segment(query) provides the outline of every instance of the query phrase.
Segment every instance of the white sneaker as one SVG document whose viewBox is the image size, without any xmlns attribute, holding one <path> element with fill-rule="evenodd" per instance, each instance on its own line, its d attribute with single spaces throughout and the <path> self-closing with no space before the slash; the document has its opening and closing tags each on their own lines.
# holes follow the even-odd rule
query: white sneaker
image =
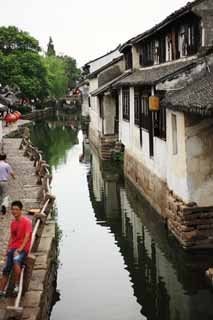
<svg viewBox="0 0 213 320">
<path fill-rule="evenodd" d="M 14 292 L 13 290 L 14 294 L 14 295 L 18 295 L 19 289 L 19 285 L 15 285 Z"/>
</svg>

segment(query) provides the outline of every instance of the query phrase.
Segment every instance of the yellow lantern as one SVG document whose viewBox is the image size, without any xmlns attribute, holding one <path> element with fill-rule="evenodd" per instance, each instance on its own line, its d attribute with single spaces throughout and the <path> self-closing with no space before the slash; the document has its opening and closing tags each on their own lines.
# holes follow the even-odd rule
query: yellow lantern
<svg viewBox="0 0 213 320">
<path fill-rule="evenodd" d="M 149 107 L 150 111 L 159 111 L 160 107 L 160 98 L 157 96 L 150 96 L 149 99 Z"/>
</svg>

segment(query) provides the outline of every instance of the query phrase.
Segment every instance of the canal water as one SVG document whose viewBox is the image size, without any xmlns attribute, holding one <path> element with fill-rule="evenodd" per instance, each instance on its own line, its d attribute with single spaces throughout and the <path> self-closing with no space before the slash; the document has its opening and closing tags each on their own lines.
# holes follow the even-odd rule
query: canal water
<svg viewBox="0 0 213 320">
<path fill-rule="evenodd" d="M 155 320 L 213 320 L 213 292 L 205 278 L 204 272 L 209 266 L 213 266 L 213 257 L 211 253 L 205 253 L 187 254 L 180 249 L 172 237 L 168 234 L 157 215 L 131 185 L 123 179 L 118 169 L 111 165 L 103 166 L 100 162 L 95 150 L 84 141 L 77 115 L 58 115 L 55 119 L 36 122 L 32 129 L 32 142 L 44 151 L 44 156 L 50 164 L 53 176 L 52 188 L 57 200 L 57 220 L 61 233 L 61 240 L 59 246 L 59 263 L 57 281 L 57 289 L 59 300 L 54 306 L 50 318 L 52 320 L 140 320 L 144 319 Z"/>
</svg>

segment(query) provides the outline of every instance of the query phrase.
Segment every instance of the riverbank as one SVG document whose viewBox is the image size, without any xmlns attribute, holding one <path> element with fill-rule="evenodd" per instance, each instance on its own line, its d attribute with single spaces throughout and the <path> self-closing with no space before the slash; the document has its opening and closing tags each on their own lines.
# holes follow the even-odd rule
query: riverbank
<svg viewBox="0 0 213 320">
<path fill-rule="evenodd" d="M 36 232 L 36 243 L 32 250 L 33 255 L 31 258 L 34 266 L 31 270 L 27 266 L 28 279 L 24 276 L 24 288 L 27 280 L 29 285 L 27 290 L 24 296 L 21 300 L 21 305 L 23 318 L 33 320 L 48 319 L 48 315 L 51 304 L 50 300 L 53 293 L 53 283 L 55 274 L 54 270 L 55 254 L 55 222 L 50 218 L 44 219 L 39 230 L 39 234 Z M 7 155 L 7 160 L 13 168 L 16 176 L 15 180 L 10 179 L 9 184 L 9 194 L 10 198 L 9 207 L 12 200 L 22 200 L 24 207 L 24 214 L 27 214 L 30 208 L 42 208 L 44 201 L 42 190 L 43 186 L 38 184 L 38 177 L 36 173 L 35 161 L 29 161 L 33 159 L 26 156 L 25 147 L 20 151 L 21 139 L 13 138 L 6 138 L 8 136 L 22 132 L 24 126 L 29 125 L 30 121 L 21 119 L 18 123 L 12 126 L 3 128 L 4 144 L 4 150 Z M 3 254 L 6 250 L 9 237 L 11 217 L 9 210 L 6 215 L 0 217 L 0 271 L 3 268 L 4 262 Z M 0 301 L 0 319 L 10 319 L 10 312 L 8 313 L 7 307 L 14 306 L 15 298 L 7 298 Z M 35 223 L 37 218 L 32 221 Z"/>
</svg>

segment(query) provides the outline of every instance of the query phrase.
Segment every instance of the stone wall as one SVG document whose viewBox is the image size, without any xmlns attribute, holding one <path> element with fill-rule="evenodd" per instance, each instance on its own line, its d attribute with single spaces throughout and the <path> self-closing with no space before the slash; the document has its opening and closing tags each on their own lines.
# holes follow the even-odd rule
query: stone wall
<svg viewBox="0 0 213 320">
<path fill-rule="evenodd" d="M 180 243 L 184 249 L 208 249 L 213 248 L 213 207 L 200 207 L 193 203 L 185 204 L 181 199 L 177 197 L 170 191 L 167 195 L 167 219 L 169 229 L 177 239 Z"/>
<path fill-rule="evenodd" d="M 48 320 L 54 297 L 55 291 L 56 264 L 56 255 L 55 222 L 49 219 L 45 224 L 38 247 L 34 249 L 33 255 L 36 257 L 29 288 L 25 294 L 22 300 L 23 311 L 23 315 L 22 319 L 31 320 Z"/>
<path fill-rule="evenodd" d="M 146 167 L 143 163 L 138 160 L 127 150 L 125 150 L 124 169 L 125 175 L 148 201 L 155 210 L 160 214 L 168 228 L 172 233 L 184 249 L 188 249 L 192 250 L 197 249 L 206 249 L 213 248 L 213 206 L 208 206 L 202 207 L 193 202 L 189 203 L 185 203 L 182 199 L 169 190 L 166 182 L 161 179 Z"/>
<path fill-rule="evenodd" d="M 146 167 L 145 167 L 143 163 L 135 158 L 133 154 L 132 154 L 127 150 L 125 150 L 124 167 L 124 171 L 125 175 L 136 187 L 157 211 L 163 218 L 166 218 L 167 191 L 167 186 L 164 180 L 161 179 Z"/>
</svg>

